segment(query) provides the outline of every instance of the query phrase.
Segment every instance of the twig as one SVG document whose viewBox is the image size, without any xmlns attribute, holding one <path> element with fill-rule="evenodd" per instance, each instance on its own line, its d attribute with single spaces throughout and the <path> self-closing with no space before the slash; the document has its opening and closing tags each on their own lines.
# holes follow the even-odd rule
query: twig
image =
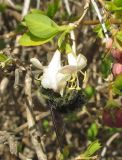
<svg viewBox="0 0 122 160">
<path fill-rule="evenodd" d="M 72 0 L 68 0 L 71 2 L 80 7 L 82 7 L 82 4 L 80 2 Z"/>
<path fill-rule="evenodd" d="M 0 39 L 6 39 L 13 38 L 18 34 L 14 31 L 11 31 L 11 32 L 3 34 L 4 35 L 0 35 Z"/>
<path fill-rule="evenodd" d="M 85 20 L 80 23 L 83 25 L 95 25 L 100 24 L 100 21 L 98 20 Z M 116 19 L 110 18 L 109 22 L 112 24 L 122 24 L 122 20 L 118 20 Z"/>
<path fill-rule="evenodd" d="M 0 35 L 0 39 L 5 39 L 14 38 L 17 34 L 17 32 L 13 31 L 11 31 L 11 32 L 3 34 L 4 35 Z M 80 25 L 95 25 L 100 24 L 100 21 L 98 20 L 84 20 L 82 21 L 81 21 Z M 122 24 L 122 20 L 118 20 L 116 19 L 110 18 L 109 22 L 111 23 L 109 24 L 119 24 L 117 25 Z M 20 19 L 19 18 L 19 20 L 20 20 Z M 49 49 L 50 49 L 50 48 L 49 47 Z"/>
<path fill-rule="evenodd" d="M 4 77 L 1 82 L 0 85 L 0 95 L 3 95 L 8 85 L 9 81 L 10 80 L 6 77 Z"/>
<path fill-rule="evenodd" d="M 91 0 L 92 3 L 94 7 L 97 14 L 98 18 L 100 22 L 104 33 L 107 40 L 109 38 L 107 29 L 105 24 L 101 15 L 98 7 L 96 2 L 94 1 L 96 0 Z"/>
<path fill-rule="evenodd" d="M 75 23 L 76 27 L 80 25 L 85 16 L 86 15 L 89 8 L 90 2 L 90 0 L 86 0 L 86 2 L 84 6 L 84 11 L 82 15 Z"/>
<path fill-rule="evenodd" d="M 17 67 L 15 70 L 15 75 L 14 88 L 18 87 L 19 83 L 20 77 L 19 69 Z"/>
<path fill-rule="evenodd" d="M 106 143 L 106 144 L 101 153 L 101 160 L 102 160 L 105 155 L 107 151 L 107 149 L 111 144 L 114 140 L 120 136 L 120 133 L 116 133 L 110 137 Z"/>
<path fill-rule="evenodd" d="M 27 119 L 28 123 L 29 131 L 31 137 L 32 143 L 36 152 L 37 156 L 39 160 L 47 160 L 47 157 L 44 150 L 44 146 L 41 144 L 43 144 L 41 139 L 41 135 L 35 121 L 35 118 L 33 113 L 32 104 L 33 106 L 32 102 L 31 89 L 31 84 L 32 80 L 30 75 L 30 71 L 28 71 L 25 78 L 25 93 L 27 97 L 26 100 L 26 107 Z"/>
<path fill-rule="evenodd" d="M 28 12 L 30 4 L 30 0 L 24 0 L 24 4 L 22 12 L 22 19 Z"/>
<path fill-rule="evenodd" d="M 20 21 L 22 17 L 20 13 L 15 10 L 7 8 L 5 11 L 5 13 L 9 15 L 10 16 L 14 17 L 17 21 Z"/>
<path fill-rule="evenodd" d="M 10 0 L 6 0 L 5 2 L 4 0 L 4 3 L 11 7 L 15 9 L 16 7 L 14 3 Z"/>
<path fill-rule="evenodd" d="M 98 157 L 99 156 L 94 156 L 92 157 L 87 157 L 89 158 L 85 157 L 78 157 L 74 160 L 99 160 Z"/>
<path fill-rule="evenodd" d="M 44 113 L 40 113 L 40 114 L 36 116 L 36 122 L 46 117 L 51 113 L 49 112 L 42 112 Z M 23 124 L 14 130 L 15 133 L 19 133 L 20 132 L 26 128 L 28 127 L 28 123 L 25 123 Z"/>
<path fill-rule="evenodd" d="M 81 17 L 76 21 L 72 24 L 73 23 L 69 24 L 72 25 L 76 27 L 78 27 L 81 23 L 87 12 L 90 4 L 90 0 L 86 0 L 86 2 L 84 6 L 84 11 Z M 72 49 L 75 55 L 76 53 L 76 43 L 74 31 L 72 30 L 70 33 L 71 39 L 73 43 L 72 45 Z M 64 1 L 68 14 L 71 15 L 71 10 L 70 9 L 68 0 L 64 0 Z"/>
<path fill-rule="evenodd" d="M 22 160 L 33 160 L 30 158 L 28 158 L 23 155 L 23 154 L 19 152 L 19 153 L 18 157 Z"/>
<path fill-rule="evenodd" d="M 70 35 L 72 42 L 72 50 L 75 55 L 76 53 L 76 40 L 74 31 L 73 29 L 70 33 Z M 69 5 L 69 1 L 68 0 L 64 0 L 64 4 L 65 4 L 68 15 L 71 16 L 71 10 Z M 71 23 L 70 25 L 72 25 Z"/>
<path fill-rule="evenodd" d="M 37 3 L 36 8 L 39 9 L 40 7 L 40 0 L 37 0 Z"/>
<path fill-rule="evenodd" d="M 64 0 L 64 2 L 68 15 L 71 16 L 71 10 L 69 5 L 69 1 L 68 0 Z"/>
</svg>

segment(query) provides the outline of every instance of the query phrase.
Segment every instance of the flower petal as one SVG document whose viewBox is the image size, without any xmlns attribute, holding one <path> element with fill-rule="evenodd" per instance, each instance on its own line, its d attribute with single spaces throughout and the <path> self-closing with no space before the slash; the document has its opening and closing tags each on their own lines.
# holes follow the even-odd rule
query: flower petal
<svg viewBox="0 0 122 160">
<path fill-rule="evenodd" d="M 56 49 L 56 51 L 53 56 L 48 66 L 50 70 L 55 70 L 55 73 L 60 67 L 61 69 L 61 54 L 58 49 L 57 51 Z"/>
<path fill-rule="evenodd" d="M 78 70 L 80 70 L 84 68 L 87 64 L 87 60 L 86 57 L 81 54 L 79 54 L 77 58 L 77 62 Z"/>
<path fill-rule="evenodd" d="M 67 65 L 63 67 L 59 70 L 60 73 L 67 74 L 71 75 L 72 74 L 77 71 L 77 66 L 71 65 Z"/>
<path fill-rule="evenodd" d="M 71 53 L 68 53 L 68 63 L 69 65 L 73 65 L 76 66 L 77 65 L 77 61 L 75 56 Z"/>
<path fill-rule="evenodd" d="M 43 74 L 41 83 L 44 88 L 54 89 L 52 90 L 56 91 L 58 90 L 58 85 L 56 77 L 59 69 L 61 68 L 61 54 L 57 49 L 53 56 L 51 61 L 46 69 L 45 69 Z"/>
<path fill-rule="evenodd" d="M 39 69 L 43 69 L 43 65 L 41 63 L 37 58 L 31 58 L 30 61 L 35 67 Z"/>
</svg>

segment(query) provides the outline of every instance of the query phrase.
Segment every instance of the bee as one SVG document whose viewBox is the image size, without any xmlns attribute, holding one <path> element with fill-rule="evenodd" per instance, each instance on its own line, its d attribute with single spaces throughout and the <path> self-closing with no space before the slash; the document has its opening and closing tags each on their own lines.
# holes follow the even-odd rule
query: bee
<svg viewBox="0 0 122 160">
<path fill-rule="evenodd" d="M 72 90 L 68 90 L 64 93 L 63 97 L 58 93 L 57 93 L 50 89 L 41 88 L 40 90 L 42 94 L 46 97 L 46 101 L 47 105 L 48 106 L 51 113 L 52 120 L 54 127 L 54 128 L 57 138 L 61 151 L 63 148 L 64 144 L 61 143 L 64 141 L 60 139 L 62 138 L 63 140 L 64 135 L 62 135 L 62 131 L 61 127 L 63 122 L 62 115 L 62 114 L 66 114 L 72 112 L 77 109 L 81 107 L 86 103 L 87 99 L 87 98 L 83 90 L 78 90 L 74 89 Z"/>
</svg>

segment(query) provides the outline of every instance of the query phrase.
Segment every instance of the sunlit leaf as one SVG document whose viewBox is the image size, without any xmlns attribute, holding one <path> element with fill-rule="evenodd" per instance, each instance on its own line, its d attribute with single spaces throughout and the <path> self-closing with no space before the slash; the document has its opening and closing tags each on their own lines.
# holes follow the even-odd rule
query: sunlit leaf
<svg viewBox="0 0 122 160">
<path fill-rule="evenodd" d="M 86 151 L 84 153 L 85 156 L 88 157 L 92 156 L 95 152 L 99 150 L 101 147 L 100 143 L 99 143 L 97 139 L 96 141 L 92 142 L 88 147 Z"/>
<path fill-rule="evenodd" d="M 122 7 L 122 0 L 113 0 L 113 2 L 116 6 L 121 7 Z"/>
<path fill-rule="evenodd" d="M 28 27 L 30 32 L 35 36 L 39 38 L 46 39 L 53 37 L 58 33 L 61 31 L 62 31 L 62 27 L 60 27 L 52 20 L 48 17 L 42 14 L 31 13 L 26 16 L 25 17 L 25 21 Z"/>
<path fill-rule="evenodd" d="M 111 0 L 110 2 L 106 1 L 106 8 L 111 11 L 122 11 L 122 6 L 116 6 L 116 4 L 114 4 Z"/>
<path fill-rule="evenodd" d="M 119 31 L 116 36 L 117 39 L 121 42 L 122 42 L 122 31 Z"/>
<path fill-rule="evenodd" d="M 42 39 L 37 37 L 33 35 L 29 32 L 28 32 L 24 34 L 19 40 L 20 45 L 25 46 L 34 46 L 41 45 L 48 42 L 49 41 L 54 37 L 51 37 L 51 38 L 44 40 L 46 39 Z"/>
</svg>

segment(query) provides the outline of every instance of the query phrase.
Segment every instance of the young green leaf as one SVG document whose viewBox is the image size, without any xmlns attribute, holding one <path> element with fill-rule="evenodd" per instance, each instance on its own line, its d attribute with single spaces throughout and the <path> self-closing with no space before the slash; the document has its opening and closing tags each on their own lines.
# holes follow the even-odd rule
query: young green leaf
<svg viewBox="0 0 122 160">
<path fill-rule="evenodd" d="M 121 74 L 119 75 L 118 75 L 113 83 L 114 87 L 117 89 L 122 93 L 122 74 Z"/>
<path fill-rule="evenodd" d="M 121 74 L 117 76 L 113 83 L 113 88 L 112 88 L 114 93 L 119 95 L 122 96 L 122 74 Z"/>
<path fill-rule="evenodd" d="M 122 7 L 122 0 L 113 0 L 113 3 L 118 7 Z"/>
<path fill-rule="evenodd" d="M 55 22 L 48 17 L 42 14 L 35 13 L 31 13 L 26 16 L 25 17 L 25 21 L 28 27 L 30 32 L 35 36 L 39 38 L 46 39 L 48 39 L 55 36 L 57 34 L 63 30 L 65 30 L 65 28 L 63 27 L 58 26 Z"/>
<path fill-rule="evenodd" d="M 54 0 L 53 3 L 49 3 L 48 6 L 46 13 L 47 16 L 51 18 L 53 18 L 58 10 L 59 6 L 60 0 Z"/>
<path fill-rule="evenodd" d="M 37 37 L 33 35 L 29 32 L 25 33 L 24 34 L 19 40 L 20 45 L 25 46 L 36 46 L 41 45 L 48 42 L 49 41 L 53 38 L 53 37 L 46 39 L 42 39 Z"/>
<path fill-rule="evenodd" d="M 65 38 L 68 33 L 66 30 L 65 32 L 63 32 L 60 36 L 58 40 L 58 44 L 59 48 L 61 47 L 64 42 L 65 44 Z"/>
<path fill-rule="evenodd" d="M 121 42 L 122 42 L 122 30 L 118 32 L 116 36 L 117 39 Z"/>
<path fill-rule="evenodd" d="M 3 55 L 0 51 L 0 62 L 5 62 L 8 58 L 4 53 Z"/>
<path fill-rule="evenodd" d="M 102 74 L 104 78 L 107 78 L 108 76 L 111 72 L 111 68 L 112 58 L 109 56 L 105 56 L 107 57 L 102 57 L 101 62 L 100 69 Z"/>
<path fill-rule="evenodd" d="M 85 93 L 89 99 L 93 96 L 94 96 L 95 92 L 95 88 L 89 85 L 87 85 L 84 91 L 85 91 Z"/>
<path fill-rule="evenodd" d="M 83 155 L 85 155 L 85 157 L 89 157 L 93 155 L 96 151 L 98 151 L 101 147 L 100 143 L 99 143 L 97 139 L 96 141 L 92 142 L 88 147 L 86 151 L 85 151 Z"/>
<path fill-rule="evenodd" d="M 107 1 L 106 2 L 106 8 L 111 11 L 122 11 L 122 6 L 116 6 L 116 4 L 110 1 L 111 2 Z"/>
<path fill-rule="evenodd" d="M 96 137 L 98 133 L 98 128 L 96 124 L 97 123 L 93 123 L 88 130 L 87 135 L 90 141 L 91 139 L 91 141 L 95 140 Z"/>
</svg>

